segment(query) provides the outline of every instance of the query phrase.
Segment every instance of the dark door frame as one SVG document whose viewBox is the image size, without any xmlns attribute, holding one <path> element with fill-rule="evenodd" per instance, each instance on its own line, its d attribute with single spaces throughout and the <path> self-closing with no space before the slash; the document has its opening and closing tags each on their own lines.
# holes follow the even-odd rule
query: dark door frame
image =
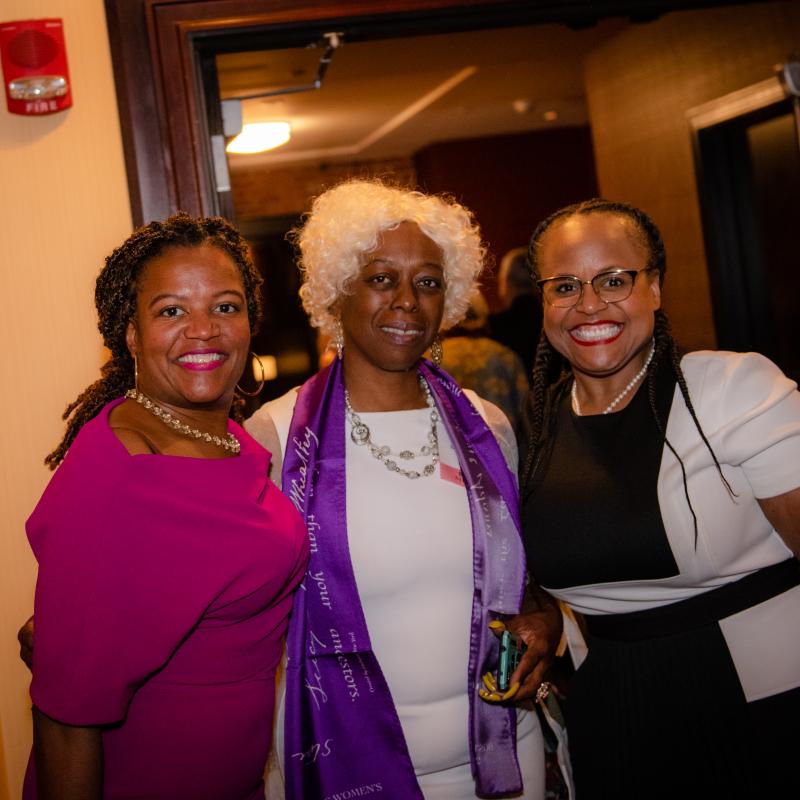
<svg viewBox="0 0 800 800">
<path fill-rule="evenodd" d="M 714 320 L 719 347 L 738 351 L 751 350 L 772 354 L 774 343 L 757 224 L 751 197 L 751 170 L 743 125 L 770 118 L 792 108 L 777 76 L 687 110 L 687 118 L 691 132 L 709 274 L 712 290 Z"/>
<path fill-rule="evenodd" d="M 349 0 L 105 0 L 133 220 L 136 225 L 166 216 L 179 209 L 202 215 L 220 213 L 220 203 L 212 177 L 212 158 L 200 54 L 211 50 L 255 49 L 267 39 L 273 47 L 276 37 L 293 37 L 305 31 L 334 26 L 364 36 L 364 31 L 372 31 L 371 37 L 442 32 L 538 23 L 565 23 L 579 28 L 608 16 L 625 16 L 641 21 L 652 19 L 665 11 L 732 4 L 727 0 L 607 0 L 600 2 L 578 0 Z"/>
</svg>

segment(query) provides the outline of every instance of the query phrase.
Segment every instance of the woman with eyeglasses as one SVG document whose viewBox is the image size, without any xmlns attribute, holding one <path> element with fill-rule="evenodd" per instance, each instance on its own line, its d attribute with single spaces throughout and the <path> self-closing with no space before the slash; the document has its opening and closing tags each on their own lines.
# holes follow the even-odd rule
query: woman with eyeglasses
<svg viewBox="0 0 800 800">
<path fill-rule="evenodd" d="M 536 357 L 521 472 L 522 516 L 528 560 L 534 579 L 584 617 L 588 654 L 573 677 L 566 705 L 566 719 L 577 794 L 579 798 L 800 797 L 800 776 L 793 762 L 795 739 L 775 732 L 793 730 L 800 715 L 800 570 L 800 397 L 795 383 L 759 354 L 699 351 L 680 356 L 660 301 L 666 261 L 660 233 L 648 215 L 626 204 L 595 199 L 560 210 L 537 226 L 528 254 L 543 300 L 544 326 Z"/>
</svg>

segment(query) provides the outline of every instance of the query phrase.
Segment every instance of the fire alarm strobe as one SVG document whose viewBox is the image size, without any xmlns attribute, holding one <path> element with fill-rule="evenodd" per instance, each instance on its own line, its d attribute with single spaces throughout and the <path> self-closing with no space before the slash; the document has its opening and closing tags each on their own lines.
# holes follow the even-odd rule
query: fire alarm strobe
<svg viewBox="0 0 800 800">
<path fill-rule="evenodd" d="M 72 102 L 62 19 L 40 19 L 0 23 L 0 47 L 8 111 L 12 113 L 26 115 L 37 115 L 53 113 L 71 107 Z"/>
</svg>

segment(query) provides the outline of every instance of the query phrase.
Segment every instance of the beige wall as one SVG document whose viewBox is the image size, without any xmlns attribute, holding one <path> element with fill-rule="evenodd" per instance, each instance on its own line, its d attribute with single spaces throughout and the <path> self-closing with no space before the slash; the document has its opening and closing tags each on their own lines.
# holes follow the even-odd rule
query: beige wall
<svg viewBox="0 0 800 800">
<path fill-rule="evenodd" d="M 24 523 L 49 477 L 41 461 L 62 435 L 60 416 L 66 404 L 96 376 L 103 354 L 93 312 L 93 281 L 106 253 L 130 231 L 131 220 L 103 4 L 103 0 L 1 0 L 0 21 L 60 16 L 64 21 L 74 100 L 71 110 L 45 117 L 21 117 L 8 114 L 3 94 L 0 98 L 0 239 L 3 308 L 0 317 L 0 417 L 2 425 L 0 468 L 0 745 L 0 800 L 18 797 L 30 743 L 28 673 L 18 659 L 15 633 L 32 609 L 35 564 L 24 536 Z"/>
<path fill-rule="evenodd" d="M 689 349 L 715 346 L 715 339 L 690 136 L 686 115 L 687 109 L 771 77 L 774 66 L 800 47 L 800 3 L 786 2 L 751 6 L 737 6 L 705 11 L 671 13 L 649 24 L 632 27 L 595 49 L 586 59 L 585 74 L 600 190 L 604 196 L 631 202 L 646 209 L 662 229 L 667 248 L 669 266 L 665 298 L 678 340 Z"/>
</svg>

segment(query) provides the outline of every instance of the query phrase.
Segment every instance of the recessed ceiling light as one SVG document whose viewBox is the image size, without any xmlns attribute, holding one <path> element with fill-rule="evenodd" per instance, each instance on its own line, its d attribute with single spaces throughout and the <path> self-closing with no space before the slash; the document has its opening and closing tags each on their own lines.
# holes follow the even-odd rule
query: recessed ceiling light
<svg viewBox="0 0 800 800">
<path fill-rule="evenodd" d="M 230 153 L 249 154 L 263 152 L 280 146 L 289 141 L 291 134 L 291 128 L 288 122 L 278 121 L 280 122 L 270 122 L 245 124 L 240 134 L 235 137 L 227 146 L 226 151 Z"/>
</svg>

